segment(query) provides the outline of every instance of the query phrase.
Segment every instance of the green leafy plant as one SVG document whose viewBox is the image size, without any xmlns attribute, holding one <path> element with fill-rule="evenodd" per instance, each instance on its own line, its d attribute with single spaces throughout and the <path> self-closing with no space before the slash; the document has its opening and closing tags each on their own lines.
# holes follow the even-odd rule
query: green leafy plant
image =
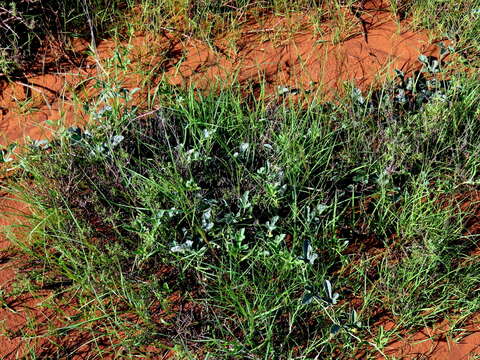
<svg viewBox="0 0 480 360">
<path fill-rule="evenodd" d="M 310 242 L 309 240 L 304 240 L 303 245 L 303 255 L 297 258 L 300 260 L 302 260 L 306 263 L 313 265 L 315 261 L 318 257 L 318 254 L 314 252 Z"/>
<path fill-rule="evenodd" d="M 319 291 L 314 287 L 310 285 L 306 287 L 306 292 L 303 297 L 301 303 L 305 305 L 311 304 L 313 300 L 317 300 L 324 303 L 328 305 L 336 305 L 339 297 L 339 293 L 333 292 L 331 282 L 327 279 L 323 281 L 323 290 L 324 296 L 321 296 Z"/>
</svg>

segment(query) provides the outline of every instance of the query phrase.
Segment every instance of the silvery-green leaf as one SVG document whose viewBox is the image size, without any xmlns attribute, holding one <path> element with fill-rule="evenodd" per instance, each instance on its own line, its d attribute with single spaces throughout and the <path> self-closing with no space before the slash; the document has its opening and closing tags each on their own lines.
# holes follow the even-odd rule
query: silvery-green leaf
<svg viewBox="0 0 480 360">
<path fill-rule="evenodd" d="M 364 104 L 365 102 L 365 100 L 362 94 L 361 90 L 355 87 L 355 88 L 352 89 L 352 98 L 360 104 Z"/>
<path fill-rule="evenodd" d="M 415 87 L 415 82 L 413 78 L 411 77 L 409 77 L 406 82 L 406 90 L 412 91 Z"/>
<path fill-rule="evenodd" d="M 300 257 L 300 259 L 313 265 L 314 261 L 318 258 L 318 254 L 314 253 L 311 245 L 309 240 L 304 240 L 303 245 L 303 257 Z"/>
<path fill-rule="evenodd" d="M 279 219 L 279 216 L 274 216 L 271 220 L 271 222 L 272 226 L 276 224 Z"/>
<path fill-rule="evenodd" d="M 277 89 L 277 94 L 279 95 L 283 95 L 289 93 L 289 91 L 290 91 L 288 87 L 282 86 L 278 86 Z"/>
<path fill-rule="evenodd" d="M 251 203 L 249 201 L 249 197 L 250 191 L 246 190 L 248 191 L 245 191 L 240 199 L 240 205 L 242 209 L 248 209 L 250 206 L 251 208 Z"/>
<path fill-rule="evenodd" d="M 236 234 L 236 239 L 238 243 L 242 243 L 245 239 L 245 228 L 241 228 Z"/>
<path fill-rule="evenodd" d="M 203 230 L 208 231 L 209 231 L 214 227 L 214 223 L 210 222 L 209 223 L 205 223 L 203 227 L 202 225 Z"/>
<path fill-rule="evenodd" d="M 203 131 L 203 135 L 205 139 L 208 139 L 214 132 L 213 130 L 211 131 L 207 129 L 204 129 Z"/>
<path fill-rule="evenodd" d="M 258 174 L 263 175 L 261 174 L 266 174 L 267 171 L 265 167 L 262 167 L 258 169 L 257 172 Z"/>
<path fill-rule="evenodd" d="M 204 211 L 203 215 L 203 219 L 206 220 L 210 220 L 211 216 L 211 208 L 208 208 L 208 209 Z"/>
<path fill-rule="evenodd" d="M 186 242 L 182 244 L 176 245 L 170 248 L 170 251 L 175 253 L 176 252 L 184 252 L 188 250 L 191 250 L 193 245 L 193 241 L 189 240 L 186 241 Z"/>
<path fill-rule="evenodd" d="M 13 161 L 13 159 L 12 155 L 17 145 L 16 143 L 12 143 L 8 145 L 6 149 L 1 149 L 0 152 L 0 162 L 9 162 Z"/>
<path fill-rule="evenodd" d="M 319 204 L 318 206 L 317 204 L 316 211 L 317 211 L 317 215 L 321 215 L 323 212 L 329 208 L 330 207 L 324 204 Z"/>
<path fill-rule="evenodd" d="M 202 218 L 202 229 L 206 231 L 208 231 L 212 229 L 214 225 L 215 224 L 211 221 L 211 208 L 209 208 L 203 213 Z"/>
<path fill-rule="evenodd" d="M 301 260 L 305 262 L 308 262 L 307 255 L 307 250 L 309 245 L 309 241 L 308 240 L 304 240 L 303 245 L 302 251 L 302 255 L 297 257 L 298 260 Z"/>
<path fill-rule="evenodd" d="M 308 293 L 304 294 L 301 301 L 302 305 L 306 305 L 310 304 L 313 300 L 314 299 L 314 295 L 311 293 Z"/>
<path fill-rule="evenodd" d="M 406 94 L 404 89 L 399 89 L 398 94 L 396 96 L 396 100 L 401 104 L 405 104 L 407 101 Z"/>
<path fill-rule="evenodd" d="M 168 216 L 171 218 L 177 214 L 181 212 L 182 211 L 178 210 L 174 207 L 173 207 L 168 210 Z"/>
<path fill-rule="evenodd" d="M 249 143 L 247 142 L 243 143 L 239 146 L 239 149 L 240 153 L 243 153 L 248 150 L 249 146 Z"/>
<path fill-rule="evenodd" d="M 49 146 L 50 145 L 48 140 L 42 139 L 44 140 L 35 140 L 32 142 L 32 146 L 36 148 L 44 150 L 48 148 Z"/>
<path fill-rule="evenodd" d="M 112 111 L 112 107 L 108 105 L 102 108 L 96 113 L 95 117 L 98 118 L 102 116 L 107 113 Z"/>
<path fill-rule="evenodd" d="M 332 297 L 331 298 L 332 305 L 333 303 L 334 305 L 337 304 L 337 301 L 339 297 L 339 294 L 338 293 L 334 293 Z"/>
<path fill-rule="evenodd" d="M 426 56 L 423 54 L 422 54 L 418 56 L 418 60 L 422 63 L 428 66 L 428 60 L 427 56 Z"/>
<path fill-rule="evenodd" d="M 433 60 L 432 61 L 429 68 L 432 73 L 435 73 L 440 72 L 440 63 L 437 59 Z"/>
<path fill-rule="evenodd" d="M 266 222 L 267 232 L 268 230 L 268 236 L 270 237 L 272 236 L 272 232 L 277 228 L 276 224 L 277 220 L 278 222 L 279 216 L 274 216 L 271 220 Z"/>
<path fill-rule="evenodd" d="M 332 325 L 330 329 L 330 333 L 331 335 L 335 335 L 341 330 L 341 326 L 340 326 L 336 324 Z"/>
<path fill-rule="evenodd" d="M 278 246 L 280 245 L 285 238 L 286 236 L 286 234 L 278 234 L 280 235 L 276 235 L 274 239 L 274 243 Z"/>
<path fill-rule="evenodd" d="M 112 148 L 116 147 L 119 144 L 124 140 L 124 136 L 120 135 L 116 135 L 111 138 L 111 144 Z"/>
<path fill-rule="evenodd" d="M 440 70 L 440 62 L 435 57 L 431 56 L 428 57 L 422 54 L 418 58 L 418 59 L 424 66 L 423 72 L 424 71 L 426 71 L 434 73 L 438 73 Z"/>
<path fill-rule="evenodd" d="M 332 286 L 330 281 L 328 280 L 324 280 L 323 285 L 324 285 L 324 289 L 326 294 L 329 299 L 332 299 Z"/>
<path fill-rule="evenodd" d="M 358 317 L 357 313 L 355 309 L 353 309 L 349 315 L 349 322 L 353 324 L 353 323 L 357 322 Z"/>
<path fill-rule="evenodd" d="M 96 144 L 90 152 L 90 155 L 93 156 L 97 156 L 104 155 L 107 149 L 106 149 L 104 144 Z"/>
<path fill-rule="evenodd" d="M 309 251 L 307 255 L 307 258 L 310 264 L 313 265 L 315 260 L 318 258 L 318 254 L 314 252 L 313 251 L 312 247 L 310 245 L 309 250 Z"/>
<path fill-rule="evenodd" d="M 6 150 L 2 149 L 0 153 L 0 162 L 4 163 L 9 162 L 11 162 L 13 160 L 9 155 Z"/>
</svg>

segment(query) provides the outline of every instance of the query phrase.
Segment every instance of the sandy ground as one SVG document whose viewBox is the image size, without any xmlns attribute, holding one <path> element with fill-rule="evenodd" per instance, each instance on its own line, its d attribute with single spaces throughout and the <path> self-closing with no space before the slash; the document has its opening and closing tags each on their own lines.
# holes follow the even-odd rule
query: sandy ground
<svg viewBox="0 0 480 360">
<path fill-rule="evenodd" d="M 118 79 L 125 88 L 144 87 L 147 73 L 150 89 L 164 79 L 177 86 L 192 85 L 202 90 L 214 84 L 228 84 L 234 82 L 253 85 L 265 80 L 267 93 L 275 94 L 279 86 L 320 92 L 328 96 L 341 89 L 343 81 L 350 80 L 363 90 L 393 74 L 393 69 L 399 69 L 407 73 L 419 68 L 418 54 L 438 55 L 438 50 L 427 33 L 410 31 L 408 21 L 400 22 L 373 2 L 369 2 L 371 10 L 364 15 L 368 32 L 363 34 L 361 26 L 346 38 L 333 44 L 335 34 L 331 24 L 326 24 L 321 35 L 309 25 L 302 15 L 288 19 L 277 17 L 268 18 L 261 26 L 255 23 L 248 24 L 235 35 L 235 52 L 228 45 L 232 38 L 227 34 L 216 42 L 214 47 L 193 39 L 178 39 L 173 31 L 160 35 L 140 34 L 123 45 L 130 48 L 128 69 Z M 53 70 L 28 76 L 24 81 L 0 84 L 0 144 L 5 145 L 14 142 L 24 143 L 27 137 L 38 140 L 51 137 L 59 121 L 68 125 L 83 123 L 88 119 L 78 99 L 87 99 L 98 92 L 93 86 L 95 76 L 103 76 L 102 70 L 94 57 L 85 55 L 80 65 L 61 72 Z M 407 359 L 466 359 L 479 352 L 480 334 L 473 332 L 479 327 L 473 323 L 466 328 L 466 336 L 458 342 L 443 336 L 449 325 L 440 323 L 436 329 L 425 329 L 417 334 L 389 344 L 385 351 L 387 355 Z M 0 321 L 12 334 L 24 326 L 27 313 L 40 320 L 54 315 L 41 312 L 35 305 L 49 294 L 45 293 L 33 298 L 18 299 L 7 307 L 0 308 Z M 28 211 L 24 205 L 3 194 L 0 200 L 1 226 L 22 222 L 20 216 L 11 213 Z M 19 270 L 14 255 L 9 256 L 7 251 L 0 258 L 0 287 L 8 292 Z M 13 336 L 0 336 L 0 359 L 16 359 L 24 350 L 22 338 Z M 103 39 L 96 49 L 101 64 L 112 58 L 117 42 Z M 298 31 L 283 35 L 276 30 L 286 27 L 288 20 L 296 23 Z M 77 40 L 75 46 L 78 53 L 85 53 L 88 43 Z M 0 238 L 0 249 L 7 249 L 11 245 L 4 236 Z M 88 352 L 75 358 L 88 359 Z M 145 95 L 145 91 L 140 91 L 137 98 Z"/>
</svg>

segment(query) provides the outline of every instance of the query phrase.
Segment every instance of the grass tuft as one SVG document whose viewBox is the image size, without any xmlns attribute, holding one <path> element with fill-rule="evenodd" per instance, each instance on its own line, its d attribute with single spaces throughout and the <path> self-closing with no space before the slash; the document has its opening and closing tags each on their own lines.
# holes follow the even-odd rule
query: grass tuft
<svg viewBox="0 0 480 360">
<path fill-rule="evenodd" d="M 380 319 L 394 318 L 398 329 L 412 329 L 431 324 L 457 310 L 464 319 L 480 308 L 474 294 L 479 284 L 479 269 L 472 257 L 479 235 L 468 231 L 468 222 L 474 217 L 479 163 L 478 81 L 464 76 L 442 79 L 442 72 L 426 62 L 424 71 L 407 78 L 399 72 L 398 79 L 367 95 L 352 87 L 350 96 L 339 103 L 314 103 L 306 108 L 285 100 L 272 107 L 261 100 L 246 102 L 238 89 L 203 94 L 164 86 L 159 93 L 157 110 L 144 115 L 129 103 L 132 94 L 106 86 L 99 99 L 110 97 L 111 106 L 89 106 L 95 126 L 67 129 L 55 141 L 32 145 L 18 162 L 16 193 L 33 208 L 32 229 L 27 240 L 15 240 L 35 261 L 30 275 L 33 285 L 56 289 L 56 307 L 64 296 L 73 296 L 75 317 L 60 325 L 53 323 L 44 336 L 62 337 L 82 330 L 93 344 L 106 338 L 121 347 L 123 355 L 136 356 L 150 346 L 177 350 L 195 357 L 301 359 L 319 355 L 325 359 L 342 353 L 348 357 L 365 348 L 369 354 L 381 353 L 386 339 L 372 340 Z"/>
</svg>

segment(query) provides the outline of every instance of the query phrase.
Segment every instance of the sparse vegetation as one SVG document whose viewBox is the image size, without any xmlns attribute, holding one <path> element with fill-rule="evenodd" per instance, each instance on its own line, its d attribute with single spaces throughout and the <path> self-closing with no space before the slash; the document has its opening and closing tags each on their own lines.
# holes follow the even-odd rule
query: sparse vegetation
<svg viewBox="0 0 480 360">
<path fill-rule="evenodd" d="M 111 29 L 113 21 L 120 21 L 122 12 L 132 7 L 134 2 L 118 0 L 109 1 L 105 0 L 71 0 L 67 1 L 55 0 L 19 0 L 15 1 L 3 0 L 0 4 L 0 30 L 2 34 L 0 41 L 0 78 L 7 77 L 17 77 L 25 72 L 30 72 L 36 69 L 35 62 L 38 56 L 38 50 L 42 47 L 48 48 L 47 43 L 60 43 L 59 49 L 68 45 L 71 36 L 79 36 L 90 38 L 93 32 L 94 37 L 103 37 Z M 65 52 L 69 48 L 63 48 Z"/>
<path fill-rule="evenodd" d="M 37 140 L 18 150 L 14 144 L 3 150 L 1 159 L 11 174 L 4 189 L 30 206 L 29 229 L 9 238 L 27 255 L 21 293 L 49 289 L 54 293 L 42 305 L 60 315 L 50 318 L 40 335 L 31 330 L 40 325 L 35 323 L 10 336 L 21 336 L 35 358 L 70 358 L 82 345 L 89 344 L 93 359 L 111 355 L 120 358 L 153 357 L 172 349 L 178 359 L 284 359 L 375 358 L 399 332 L 416 330 L 452 316 L 458 326 L 479 310 L 480 264 L 476 251 L 480 234 L 474 225 L 480 215 L 480 81 L 476 75 L 452 70 L 445 61 L 447 54 L 474 68 L 476 63 L 476 27 L 463 27 L 454 43 L 441 43 L 440 58 L 421 56 L 422 70 L 408 75 L 397 69 L 395 78 L 366 93 L 348 84 L 344 96 L 328 100 L 313 97 L 302 103 L 286 86 L 274 98 L 246 96 L 251 90 L 241 85 L 202 92 L 192 88 L 184 89 L 161 82 L 145 108 L 136 107 L 131 98 L 138 89 L 128 91 L 106 77 L 98 80 L 101 93 L 83 104 L 92 121 L 84 127 L 66 127 L 52 140 Z M 218 22 L 252 15 L 253 2 L 170 2 L 158 4 L 145 0 L 139 3 L 124 3 L 129 10 L 138 6 L 144 19 L 153 16 L 147 25 L 158 28 L 172 24 L 171 14 L 190 18 L 197 31 L 208 22 L 214 32 L 221 28 Z M 396 3 L 391 6 L 416 15 L 454 4 L 419 0 L 408 6 Z M 478 3 L 463 1 L 457 18 L 446 15 L 438 22 L 441 29 L 467 17 L 477 27 L 473 15 Z M 254 5 L 256 9 L 290 11 L 319 6 L 309 1 L 290 4 L 273 1 Z M 96 21 L 103 25 L 116 19 L 105 9 L 107 2 L 88 3 L 106 10 Z M 80 335 L 81 344 L 64 344 L 56 340 Z M 381 320 L 394 321 L 392 329 L 385 331 Z M 9 306 L 4 293 L 0 291 L 0 306 Z M 50 345 L 38 347 L 38 338 L 47 339 Z"/>
</svg>

